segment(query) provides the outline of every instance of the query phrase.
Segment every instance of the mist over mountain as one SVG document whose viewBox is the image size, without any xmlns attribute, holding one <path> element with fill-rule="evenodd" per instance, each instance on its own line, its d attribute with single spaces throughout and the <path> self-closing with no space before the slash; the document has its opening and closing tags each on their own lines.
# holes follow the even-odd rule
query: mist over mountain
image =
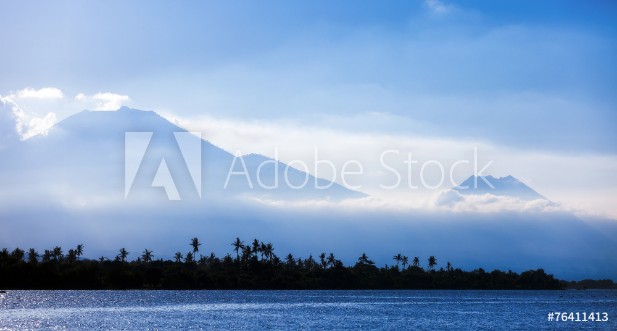
<svg viewBox="0 0 617 331">
<path fill-rule="evenodd" d="M 524 200 L 531 200 L 540 199 L 549 200 L 544 197 L 522 182 L 512 176 L 508 176 L 497 178 L 489 175 L 487 176 L 478 176 L 472 175 L 462 183 L 454 188 L 453 189 L 462 194 L 469 195 L 474 195 L 491 194 L 497 196 L 506 196 L 518 198 Z"/>
<path fill-rule="evenodd" d="M 372 208 L 370 197 L 308 174 L 257 154 L 250 154 L 234 161 L 234 155 L 196 136 L 186 136 L 200 147 L 201 191 L 195 186 L 193 173 L 181 152 L 183 144 L 176 134 L 187 132 L 153 112 L 122 108 L 114 112 L 83 111 L 58 123 L 44 136 L 37 136 L 0 151 L 0 247 L 33 247 L 41 251 L 57 245 L 72 247 L 80 243 L 86 244 L 85 257 L 114 256 L 120 247 L 126 247 L 135 257 L 145 248 L 153 249 L 156 258 L 170 258 L 175 251 L 188 249 L 188 239 L 197 236 L 204 242 L 203 252 L 215 251 L 220 256 L 231 251 L 231 242 L 236 236 L 248 241 L 256 238 L 274 243 L 278 254 L 292 253 L 299 256 L 317 255 L 323 252 L 333 252 L 347 264 L 353 264 L 360 254 L 366 253 L 379 264 L 393 264 L 392 254 L 400 253 L 425 259 L 430 255 L 438 256 L 438 267 L 450 262 L 456 267 L 468 269 L 482 267 L 489 271 L 495 268 L 518 271 L 541 267 L 559 277 L 569 279 L 596 278 L 617 278 L 617 222 L 604 219 L 589 222 L 563 210 L 548 212 L 530 210 L 483 212 L 449 210 Z M 512 176 L 497 178 L 487 176 L 483 178 L 471 177 L 452 190 L 459 196 L 470 197 L 490 194 L 490 200 L 509 198 L 532 202 L 545 198 Z M 139 151 L 126 148 L 127 132 L 152 132 L 129 189 L 125 191 L 125 164 L 134 154 L 139 161 Z M 164 187 L 152 187 L 163 159 L 182 199 L 178 201 L 168 201 Z M 233 163 L 233 172 L 246 170 L 248 177 L 234 174 L 224 186 Z M 263 188 L 276 184 L 274 173 L 278 174 L 278 186 L 274 189 Z M 275 204 L 262 204 L 261 200 L 273 200 Z M 307 181 L 307 185 L 299 189 L 292 188 Z M 318 204 L 315 200 L 330 201 L 327 205 Z"/>
</svg>

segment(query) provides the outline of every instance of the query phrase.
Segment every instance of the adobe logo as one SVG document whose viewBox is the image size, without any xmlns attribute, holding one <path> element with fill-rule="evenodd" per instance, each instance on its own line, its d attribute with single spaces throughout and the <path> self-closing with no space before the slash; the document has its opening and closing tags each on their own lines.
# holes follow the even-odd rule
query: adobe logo
<svg viewBox="0 0 617 331">
<path fill-rule="evenodd" d="M 177 178 L 188 170 L 189 180 L 197 192 L 199 199 L 202 195 L 201 188 L 201 132 L 173 132 L 173 141 L 166 141 L 165 146 L 156 146 L 161 145 L 160 140 L 153 139 L 153 132 L 125 132 L 125 143 L 124 147 L 125 155 L 124 163 L 125 181 L 125 199 L 127 199 L 135 183 L 137 176 L 146 168 L 157 167 L 149 186 L 153 187 L 163 187 L 168 200 L 182 200 L 173 175 Z M 157 153 L 156 157 L 148 157 L 150 153 Z"/>
</svg>

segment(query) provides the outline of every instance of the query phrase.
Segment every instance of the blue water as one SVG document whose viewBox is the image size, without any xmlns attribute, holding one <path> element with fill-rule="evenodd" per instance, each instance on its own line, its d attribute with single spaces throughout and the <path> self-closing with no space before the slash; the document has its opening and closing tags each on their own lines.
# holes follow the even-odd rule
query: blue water
<svg viewBox="0 0 617 331">
<path fill-rule="evenodd" d="M 9 291 L 0 295 L 0 329 L 164 329 L 246 329 L 250 330 L 269 329 L 485 329 L 573 329 L 590 328 L 617 330 L 617 291 Z M 608 312 L 609 322 L 549 322 L 546 315 L 552 311 L 579 312 Z"/>
</svg>

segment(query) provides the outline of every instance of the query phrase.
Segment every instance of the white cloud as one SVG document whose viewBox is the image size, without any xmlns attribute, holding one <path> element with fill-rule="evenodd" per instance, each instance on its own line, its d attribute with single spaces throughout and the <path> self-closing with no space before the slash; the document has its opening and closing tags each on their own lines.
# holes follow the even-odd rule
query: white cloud
<svg viewBox="0 0 617 331">
<path fill-rule="evenodd" d="M 0 146 L 9 144 L 15 141 L 15 136 L 19 137 L 19 140 L 24 140 L 37 135 L 46 135 L 48 131 L 57 121 L 56 113 L 50 112 L 43 116 L 37 116 L 33 114 L 26 113 L 12 98 L 15 95 L 11 95 L 6 97 L 0 97 L 0 102 L 2 102 L 2 116 L 3 120 L 2 127 L 6 127 L 9 131 L 1 137 Z"/>
<path fill-rule="evenodd" d="M 127 95 L 123 95 L 107 92 L 102 93 L 100 92 L 93 95 L 87 95 L 80 93 L 74 97 L 76 101 L 86 103 L 91 110 L 104 111 L 113 111 L 118 109 L 131 99 Z"/>
<path fill-rule="evenodd" d="M 22 99 L 62 99 L 64 96 L 63 92 L 60 89 L 52 87 L 47 87 L 39 89 L 34 89 L 29 87 L 18 91 L 14 95 L 14 97 Z"/>
<path fill-rule="evenodd" d="M 454 190 L 444 190 L 434 195 L 427 203 L 428 208 L 441 210 L 445 211 L 462 212 L 499 213 L 504 212 L 549 212 L 570 211 L 560 205 L 544 199 L 528 200 L 522 200 L 516 197 L 502 196 L 497 196 L 489 194 L 475 195 L 464 195 Z"/>
<path fill-rule="evenodd" d="M 34 136 L 39 135 L 46 135 L 51 127 L 58 121 L 55 113 L 50 112 L 43 117 L 30 117 L 27 126 L 27 130 L 23 134 L 23 139 L 27 139 Z"/>
<path fill-rule="evenodd" d="M 378 198 L 370 196 L 362 198 L 339 201 L 325 200 L 312 200 L 290 201 L 255 198 L 251 198 L 250 201 L 277 208 L 288 209 L 297 208 L 311 210 L 325 209 L 349 211 L 382 212 L 416 212 L 477 213 L 542 213 L 569 212 L 580 215 L 591 215 L 582 211 L 570 209 L 562 205 L 546 200 L 540 199 L 528 201 L 513 197 L 497 196 L 489 194 L 479 195 L 463 195 L 453 190 L 445 190 L 437 193 L 431 198 L 424 201 L 418 206 L 409 205 L 409 201 Z"/>
</svg>

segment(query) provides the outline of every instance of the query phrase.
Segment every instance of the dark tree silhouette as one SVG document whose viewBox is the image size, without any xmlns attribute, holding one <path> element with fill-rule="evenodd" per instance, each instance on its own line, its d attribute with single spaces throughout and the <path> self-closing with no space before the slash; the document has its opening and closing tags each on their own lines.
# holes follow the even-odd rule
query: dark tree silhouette
<svg viewBox="0 0 617 331">
<path fill-rule="evenodd" d="M 42 261 L 45 262 L 49 262 L 51 260 L 52 256 L 52 252 L 53 251 L 45 249 L 47 250 L 44 250 L 44 253 L 42 257 Z"/>
<path fill-rule="evenodd" d="M 232 244 L 233 248 L 234 246 L 234 250 L 236 253 L 236 261 L 239 261 L 239 255 L 242 250 L 244 247 L 244 243 L 237 237 L 233 243 Z"/>
<path fill-rule="evenodd" d="M 320 262 L 322 269 L 326 269 L 326 268 L 328 264 L 326 260 L 325 261 L 326 255 L 326 253 L 324 252 L 322 252 L 319 257 L 320 258 Z"/>
<path fill-rule="evenodd" d="M 76 251 L 77 250 L 71 249 L 70 248 L 67 254 L 67 259 L 69 263 L 72 263 L 76 261 L 77 260 L 77 256 Z"/>
<path fill-rule="evenodd" d="M 269 263 L 271 263 L 273 262 L 273 258 L 275 257 L 273 245 L 271 243 L 267 243 L 265 246 L 264 254 L 266 258 L 267 258 Z"/>
<path fill-rule="evenodd" d="M 330 253 L 328 256 L 327 260 L 327 264 L 331 267 L 333 267 L 335 266 L 337 261 L 335 257 L 334 253 Z"/>
<path fill-rule="evenodd" d="M 402 260 L 402 254 L 399 253 L 395 255 L 394 254 L 393 259 L 396 261 L 397 265 L 397 270 L 399 267 L 399 265 Z"/>
<path fill-rule="evenodd" d="M 182 253 L 180 252 L 176 252 L 174 256 L 175 259 L 176 260 L 174 261 L 178 263 L 182 261 L 183 257 Z"/>
<path fill-rule="evenodd" d="M 290 253 L 286 256 L 285 261 L 288 267 L 294 267 L 295 265 L 295 260 L 292 254 Z"/>
<path fill-rule="evenodd" d="M 144 249 L 144 251 L 142 254 L 141 258 L 144 263 L 148 263 L 152 261 L 153 256 L 153 252 L 147 249 Z"/>
<path fill-rule="evenodd" d="M 366 254 L 364 252 L 358 259 L 357 263 L 355 264 L 364 266 L 371 265 L 371 266 L 375 264 L 374 261 L 370 260 Z"/>
<path fill-rule="evenodd" d="M 128 252 L 123 247 L 112 263 L 103 256 L 98 260 L 78 259 L 78 249 L 70 249 L 65 258 L 59 245 L 45 252 L 41 261 L 36 250 L 30 248 L 24 261 L 25 252 L 18 247 L 10 251 L 5 248 L 0 250 L 0 288 L 17 289 L 560 289 L 566 286 L 581 288 L 588 287 L 617 288 L 611 280 L 601 281 L 562 282 L 545 273 L 542 269 L 526 271 L 520 274 L 511 271 L 505 272 L 497 270 L 488 273 L 482 269 L 467 271 L 453 268 L 449 261 L 444 268 L 435 271 L 437 260 L 433 255 L 428 258 L 429 272 L 420 267 L 419 257 L 413 257 L 413 268 L 408 267 L 408 257 L 398 254 L 393 257 L 405 269 L 401 272 L 387 266 L 379 268 L 364 252 L 358 259 L 354 266 L 347 267 L 332 254 L 321 253 L 317 263 L 310 254 L 306 260 L 288 253 L 283 262 L 275 255 L 273 246 L 257 240 L 247 247 L 237 237 L 234 248 L 238 248 L 235 261 L 230 253 L 220 260 L 213 252 L 208 258 L 200 255 L 199 263 L 195 263 L 196 258 L 195 251 L 186 253 L 182 261 L 183 253 L 177 252 L 174 261 L 161 259 L 154 261 L 152 251 L 145 249 L 142 255 L 132 262 L 127 261 Z M 258 259 L 258 252 L 262 254 L 261 264 Z"/>
<path fill-rule="evenodd" d="M 261 245 L 258 239 L 254 239 L 253 243 L 252 244 L 252 251 L 255 257 L 257 257 L 257 254 L 260 253 L 261 249 Z"/>
<path fill-rule="evenodd" d="M 119 258 L 119 261 L 124 262 L 122 263 L 126 262 L 126 258 L 128 257 L 129 253 L 125 248 L 121 248 L 117 257 L 118 260 Z"/>
<path fill-rule="evenodd" d="M 430 256 L 428 260 L 428 266 L 430 270 L 434 270 L 434 268 L 437 264 L 437 260 L 434 256 Z"/>
<path fill-rule="evenodd" d="M 22 249 L 18 248 L 15 248 L 11 254 L 11 255 L 15 260 L 19 261 L 23 261 L 25 254 L 25 253 Z"/>
<path fill-rule="evenodd" d="M 83 254 L 83 250 L 84 248 L 83 244 L 78 244 L 75 251 L 78 260 Z"/>
<path fill-rule="evenodd" d="M 266 256 L 267 245 L 263 242 L 261 242 L 260 252 L 261 254 L 261 259 L 262 261 L 266 258 L 267 254 Z"/>
<path fill-rule="evenodd" d="M 247 246 L 249 245 L 245 246 L 244 247 L 242 250 L 242 261 L 245 262 L 249 260 L 252 256 L 252 251 L 251 246 Z"/>
<path fill-rule="evenodd" d="M 28 262 L 32 264 L 34 264 L 38 263 L 39 254 L 38 253 L 34 248 L 30 248 L 28 254 Z"/>
<path fill-rule="evenodd" d="M 61 247 L 59 246 L 57 246 L 53 248 L 52 252 L 52 256 L 55 261 L 62 260 L 63 256 L 63 252 Z"/>
<path fill-rule="evenodd" d="M 200 240 L 196 237 L 195 237 L 191 239 L 191 245 L 193 249 L 193 254 L 196 254 L 199 250 L 199 246 L 202 244 L 198 241 Z"/>
<path fill-rule="evenodd" d="M 305 266 L 308 268 L 306 269 L 313 270 L 316 266 L 316 262 L 313 257 L 311 253 L 308 258 L 305 261 Z"/>
</svg>

